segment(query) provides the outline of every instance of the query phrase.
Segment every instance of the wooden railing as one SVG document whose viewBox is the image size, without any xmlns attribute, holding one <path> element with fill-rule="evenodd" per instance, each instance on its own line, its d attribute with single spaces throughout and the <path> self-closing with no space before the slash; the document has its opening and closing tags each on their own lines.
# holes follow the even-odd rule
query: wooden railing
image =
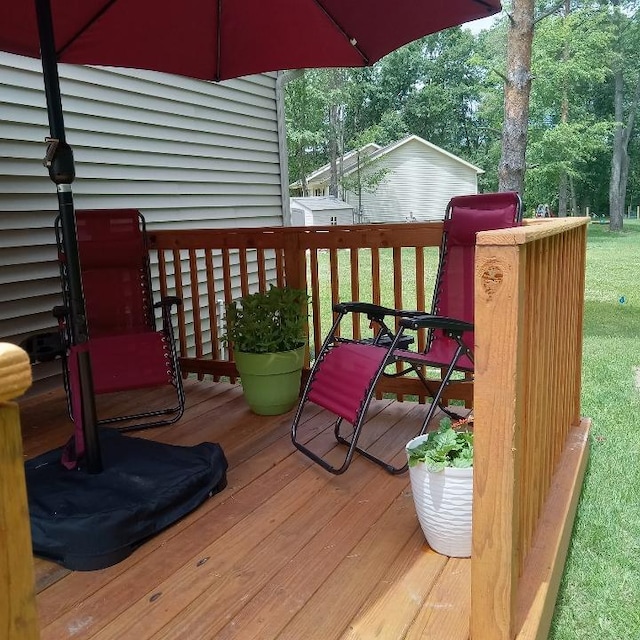
<svg viewBox="0 0 640 640">
<path fill-rule="evenodd" d="M 31 368 L 27 354 L 22 349 L 10 344 L 0 343 L 0 638 L 7 639 L 34 640 L 39 637 L 35 597 L 35 583 L 25 483 L 24 464 L 18 406 L 13 400 L 23 394 L 31 384 Z"/>
<path fill-rule="evenodd" d="M 505 640 L 547 637 L 587 459 L 589 421 L 580 417 L 580 393 L 586 233 L 587 218 L 546 221 L 511 230 L 484 232 L 478 235 L 476 258 L 475 311 L 475 441 L 471 627 L 473 640 Z"/>
<path fill-rule="evenodd" d="M 437 267 L 437 254 L 442 235 L 442 223 L 364 225 L 341 227 L 256 228 L 228 230 L 160 231 L 150 233 L 150 247 L 157 261 L 162 294 L 186 295 L 193 302 L 180 309 L 178 319 L 181 366 L 184 373 L 230 377 L 233 381 L 237 375 L 232 353 L 226 353 L 220 341 L 224 304 L 255 289 L 265 290 L 270 282 L 305 289 L 310 295 L 309 320 L 309 351 L 306 362 L 319 350 L 323 339 L 332 322 L 331 304 L 339 301 L 360 300 L 403 309 L 430 309 L 433 284 Z M 377 393 L 394 393 L 400 400 L 408 395 L 424 401 L 424 388 L 416 379 L 404 378 L 381 380 Z M 341 331 L 359 339 L 369 330 L 365 319 L 356 315 L 352 323 L 345 323 Z M 461 381 L 449 389 L 446 397 L 471 402 L 472 385 Z M 423 331 L 417 335 L 417 348 L 424 349 L 426 337 Z"/>
<path fill-rule="evenodd" d="M 587 219 L 545 220 L 522 228 L 480 233 L 477 241 L 475 297 L 475 435 L 471 637 L 475 640 L 527 640 L 547 637 L 587 459 L 589 422 L 579 416 L 586 229 Z M 433 274 L 428 251 L 440 242 L 441 226 L 435 223 L 337 228 L 158 232 L 151 235 L 163 291 L 191 295 L 179 318 L 180 346 L 186 370 L 201 375 L 237 375 L 232 360 L 221 357 L 218 295 L 225 301 L 254 287 L 265 289 L 269 280 L 310 290 L 312 346 L 316 351 L 329 318 L 331 300 L 366 299 L 397 307 L 425 308 L 428 287 L 424 284 Z M 32 561 L 18 411 L 12 400 L 22 394 L 30 384 L 30 368 L 26 354 L 13 345 L 0 345 L 0 637 L 30 640 L 38 637 Z M 383 260 L 392 261 L 393 283 L 382 283 Z M 356 321 L 350 331 L 358 338 L 365 329 Z M 393 387 L 400 394 L 413 391 L 408 386 Z M 349 277 L 340 282 L 346 264 Z M 384 289 L 390 290 L 391 300 L 384 299 Z"/>
<path fill-rule="evenodd" d="M 547 637 L 587 457 L 588 420 L 581 420 L 579 410 L 586 233 L 587 219 L 534 221 L 521 228 L 479 233 L 476 258 L 476 324 L 474 533 L 472 565 L 472 640 L 505 640 Z M 197 231 L 164 231 L 151 234 L 151 248 L 156 252 L 163 293 L 192 294 L 193 306 L 182 310 L 178 321 L 183 371 L 200 375 L 237 376 L 232 354 L 225 355 L 220 342 L 220 308 L 232 299 L 257 288 L 264 290 L 270 281 L 306 289 L 310 295 L 310 352 L 316 352 L 331 320 L 330 304 L 340 300 L 364 300 L 398 308 L 428 309 L 442 224 L 421 224 Z M 422 387 L 408 378 L 385 381 L 385 392 L 422 396 Z M 449 396 L 471 401 L 470 385 L 462 381 Z M 368 329 L 361 318 L 346 329 L 357 339 Z M 425 345 L 421 334 L 417 347 Z"/>
</svg>

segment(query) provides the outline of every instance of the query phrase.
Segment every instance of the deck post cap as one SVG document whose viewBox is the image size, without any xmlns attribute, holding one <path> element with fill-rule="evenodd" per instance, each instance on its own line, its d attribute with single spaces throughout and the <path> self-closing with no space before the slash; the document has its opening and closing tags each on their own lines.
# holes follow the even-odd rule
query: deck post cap
<svg viewBox="0 0 640 640">
<path fill-rule="evenodd" d="M 0 402 L 4 402 L 10 400 L 20 397 L 32 385 L 32 375 L 30 361 L 26 352 L 19 347 L 13 344 L 0 342 Z"/>
</svg>

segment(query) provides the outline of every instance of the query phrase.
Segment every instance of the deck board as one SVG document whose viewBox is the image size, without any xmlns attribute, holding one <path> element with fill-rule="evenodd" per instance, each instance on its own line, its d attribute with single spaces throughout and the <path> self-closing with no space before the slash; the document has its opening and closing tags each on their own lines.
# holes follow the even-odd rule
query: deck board
<svg viewBox="0 0 640 640">
<path fill-rule="evenodd" d="M 423 538 L 413 508 L 408 475 L 392 476 L 358 456 L 343 476 L 330 475 L 292 447 L 289 432 L 292 416 L 258 417 L 249 411 L 238 386 L 219 383 L 188 381 L 186 413 L 177 425 L 135 433 L 164 442 L 188 445 L 206 441 L 220 442 L 229 461 L 228 487 L 181 521 L 153 538 L 120 563 L 101 571 L 71 572 L 40 559 L 35 559 L 38 607 L 42 640 L 122 640 L 289 639 L 440 638 L 469 640 L 470 560 L 450 560 L 431 551 Z M 62 392 L 54 392 L 21 402 L 25 455 L 30 457 L 63 443 L 71 431 Z M 362 433 L 378 453 L 396 451 L 395 462 L 402 462 L 403 446 L 418 428 L 425 406 L 380 400 L 373 403 L 371 425 Z M 304 435 L 311 447 L 338 459 L 344 449 L 335 445 L 330 415 L 313 408 L 306 412 Z M 113 397 L 105 402 L 120 406 L 132 403 L 127 397 Z"/>
</svg>

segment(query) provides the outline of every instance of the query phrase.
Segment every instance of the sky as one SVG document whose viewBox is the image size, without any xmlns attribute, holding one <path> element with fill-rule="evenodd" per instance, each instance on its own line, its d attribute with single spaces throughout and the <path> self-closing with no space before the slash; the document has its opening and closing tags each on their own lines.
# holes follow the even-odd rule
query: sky
<svg viewBox="0 0 640 640">
<path fill-rule="evenodd" d="M 471 31 L 476 34 L 482 30 L 488 28 L 492 25 L 493 21 L 497 19 L 501 14 L 496 14 L 495 16 L 491 16 L 470 22 L 464 24 L 463 26 Z"/>
</svg>

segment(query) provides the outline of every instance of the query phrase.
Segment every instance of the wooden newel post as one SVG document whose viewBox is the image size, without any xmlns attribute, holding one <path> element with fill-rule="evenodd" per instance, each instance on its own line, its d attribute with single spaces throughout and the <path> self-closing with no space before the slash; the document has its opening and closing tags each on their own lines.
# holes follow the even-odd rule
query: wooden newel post
<svg viewBox="0 0 640 640">
<path fill-rule="evenodd" d="M 21 436 L 18 406 L 13 400 L 23 394 L 31 384 L 31 368 L 27 354 L 20 348 L 12 344 L 0 343 L 0 638 L 10 640 L 36 640 L 39 636 L 35 596 L 34 572 Z"/>
</svg>

